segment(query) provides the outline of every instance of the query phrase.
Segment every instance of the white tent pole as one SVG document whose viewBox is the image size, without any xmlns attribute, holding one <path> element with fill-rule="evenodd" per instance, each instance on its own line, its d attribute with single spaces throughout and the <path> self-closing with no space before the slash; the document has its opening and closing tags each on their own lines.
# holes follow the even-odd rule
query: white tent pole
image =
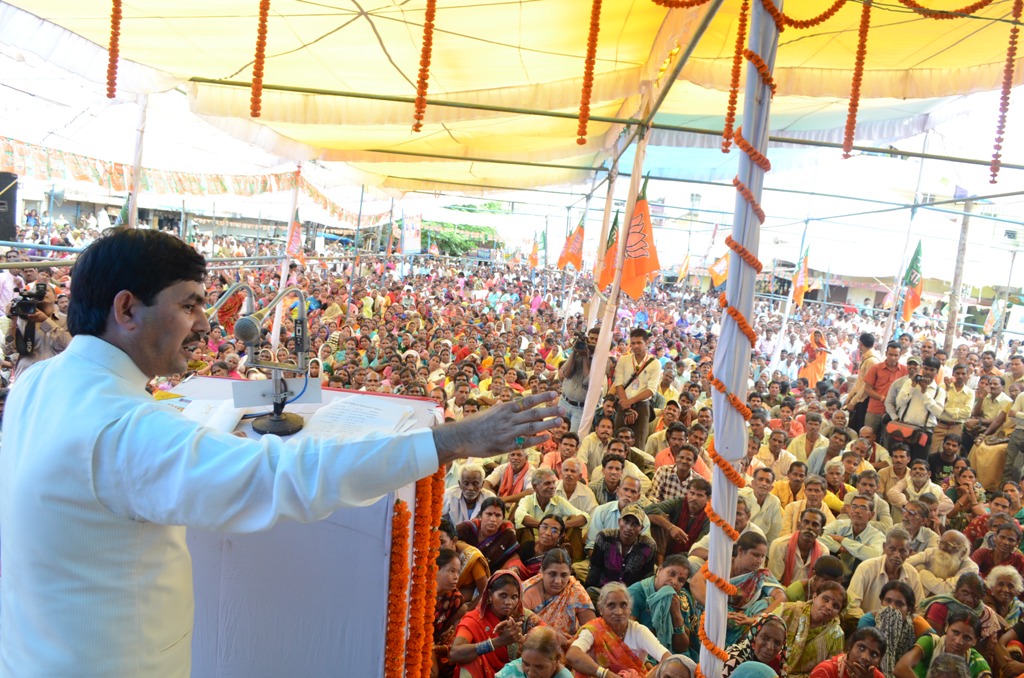
<svg viewBox="0 0 1024 678">
<path fill-rule="evenodd" d="M 577 432 L 580 437 L 584 437 L 590 432 L 592 417 L 606 382 L 604 375 L 610 351 L 610 344 L 618 306 L 622 271 L 625 254 L 626 234 L 634 210 L 641 184 L 643 165 L 648 138 L 648 130 L 644 129 L 639 132 L 630 182 L 626 215 L 618 243 L 618 250 L 616 258 L 616 272 L 611 292 L 608 298 L 597 344 L 591 364 L 588 390 L 584 405 L 583 416 Z M 609 197 L 613 190 L 610 184 Z M 611 202 L 610 196 L 607 202 Z"/>
<path fill-rule="evenodd" d="M 141 175 L 143 148 L 148 106 L 148 94 L 140 94 L 140 119 L 137 131 L 135 151 L 129 200 L 128 226 L 133 229 L 137 227 L 137 209 Z M 51 211 L 51 221 L 53 216 Z"/>
<path fill-rule="evenodd" d="M 714 376 L 723 383 L 727 392 L 745 402 L 751 354 L 751 344 L 730 315 L 723 314 L 721 335 L 714 362 Z M 745 139 L 761 153 L 766 153 L 769 130 L 770 91 L 754 67 L 747 65 L 742 132 Z M 727 397 L 716 389 L 712 392 L 716 449 L 720 456 L 734 466 L 745 456 L 747 435 L 745 419 L 730 403 Z M 752 319 L 756 271 L 739 256 L 731 256 L 725 297 L 745 318 Z M 753 2 L 748 43 L 751 50 L 763 58 L 771 72 L 774 64 L 778 41 L 778 30 L 760 2 Z M 721 649 L 726 645 L 728 601 L 727 595 L 709 582 L 706 596 L 704 628 L 707 638 Z M 733 239 L 756 257 L 759 248 L 760 222 L 747 200 L 737 191 L 734 213 Z M 717 524 L 711 524 L 708 566 L 710 572 L 727 581 L 731 575 L 732 540 Z M 731 525 L 734 521 L 739 490 L 715 464 L 711 502 L 713 510 Z M 757 202 L 761 200 L 765 172 L 738 148 L 739 158 L 738 179 L 746 185 Z M 721 675 L 723 662 L 703 645 L 699 659 L 703 674 L 712 677 Z M 781 11 L 782 0 L 772 0 Z"/>
<path fill-rule="evenodd" d="M 291 225 L 295 220 L 298 202 L 301 176 L 301 163 L 295 171 L 295 185 L 293 192 L 291 206 L 288 219 L 289 227 L 285 241 L 282 246 L 282 257 L 280 275 L 280 284 L 279 291 L 285 289 L 288 285 L 287 279 L 289 270 L 290 258 L 288 252 L 291 230 Z M 272 328 L 271 341 L 276 361 L 276 354 L 280 341 L 280 331 L 283 317 L 284 303 L 279 303 L 276 308 Z"/>
</svg>

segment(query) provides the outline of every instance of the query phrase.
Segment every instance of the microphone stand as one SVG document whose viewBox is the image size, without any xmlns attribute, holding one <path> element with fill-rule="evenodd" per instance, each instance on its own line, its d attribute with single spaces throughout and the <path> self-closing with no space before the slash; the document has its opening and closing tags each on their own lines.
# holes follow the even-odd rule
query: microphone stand
<svg viewBox="0 0 1024 678">
<path fill-rule="evenodd" d="M 285 413 L 284 408 L 293 393 L 287 389 L 287 383 L 283 376 L 284 371 L 306 372 L 309 347 L 309 336 L 305 294 L 299 287 L 291 286 L 283 290 L 263 309 L 256 314 L 256 320 L 261 323 L 270 311 L 287 296 L 294 293 L 299 297 L 298 317 L 295 326 L 295 330 L 298 358 L 298 364 L 294 366 L 275 361 L 265 362 L 257 360 L 247 361 L 247 366 L 269 369 L 273 372 L 271 379 L 274 385 L 272 413 L 254 419 L 252 423 L 253 428 L 257 433 L 284 436 L 291 435 L 301 430 L 304 423 L 303 418 L 297 414 Z M 246 343 L 251 356 L 258 356 L 258 338 Z"/>
</svg>

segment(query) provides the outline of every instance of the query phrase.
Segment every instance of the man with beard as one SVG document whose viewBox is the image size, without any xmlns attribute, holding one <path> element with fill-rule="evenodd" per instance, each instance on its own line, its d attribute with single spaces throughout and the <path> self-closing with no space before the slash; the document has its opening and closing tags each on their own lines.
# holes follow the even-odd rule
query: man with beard
<svg viewBox="0 0 1024 678">
<path fill-rule="evenodd" d="M 880 596 L 882 587 L 890 581 L 902 581 L 910 586 L 918 600 L 924 597 L 917 570 L 906 562 L 910 553 L 908 545 L 911 536 L 900 528 L 894 528 L 887 534 L 882 549 L 883 555 L 862 561 L 854 572 L 847 590 L 848 598 L 848 616 L 857 620 L 867 613 L 881 609 Z"/>
<path fill-rule="evenodd" d="M 971 560 L 968 539 L 961 533 L 954 530 L 948 530 L 939 539 L 936 547 L 929 548 L 920 553 L 914 554 L 907 559 L 907 565 L 917 569 L 921 585 L 927 596 L 944 594 L 952 595 L 960 576 L 968 572 L 978 573 L 979 569 L 977 564 Z"/>
<path fill-rule="evenodd" d="M 779 581 L 787 587 L 795 581 L 808 578 L 816 561 L 829 552 L 817 539 L 822 536 L 826 521 L 824 513 L 817 509 L 804 509 L 800 517 L 799 530 L 792 535 L 779 537 L 770 544 L 768 554 L 768 567 Z"/>
<path fill-rule="evenodd" d="M 645 509 L 653 527 L 652 533 L 658 544 L 659 562 L 667 555 L 686 552 L 702 537 L 709 532 L 709 519 L 705 512 L 705 508 L 711 496 L 711 484 L 702 478 L 694 478 L 690 484 L 685 497 L 679 497 L 652 505 Z"/>
<path fill-rule="evenodd" d="M 450 519 L 455 526 L 478 516 L 484 498 L 495 496 L 493 492 L 483 488 L 484 470 L 478 463 L 468 463 L 462 467 L 458 484 L 445 492 L 444 497 L 442 515 Z"/>
<path fill-rule="evenodd" d="M 907 503 L 903 509 L 901 526 L 911 537 L 909 545 L 912 554 L 921 553 L 938 545 L 939 537 L 937 533 L 927 526 L 930 514 L 930 508 L 925 502 L 918 500 L 912 500 Z"/>
</svg>

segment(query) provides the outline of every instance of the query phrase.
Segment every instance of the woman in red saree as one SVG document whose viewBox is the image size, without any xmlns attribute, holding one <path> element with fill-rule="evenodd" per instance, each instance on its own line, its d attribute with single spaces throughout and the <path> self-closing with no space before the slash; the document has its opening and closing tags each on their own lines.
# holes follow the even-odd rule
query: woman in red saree
<svg viewBox="0 0 1024 678">
<path fill-rule="evenodd" d="M 566 654 L 567 663 L 574 669 L 576 676 L 597 676 L 601 678 L 643 678 L 652 667 L 672 654 L 659 641 L 651 630 L 631 618 L 632 598 L 624 584 L 612 581 L 601 589 L 598 606 L 601 616 L 583 626 Z"/>
<path fill-rule="evenodd" d="M 544 624 L 539 617 L 522 607 L 522 585 L 517 575 L 510 571 L 498 571 L 493 574 L 476 608 L 468 612 L 459 623 L 448 658 L 461 670 L 456 674 L 463 678 L 494 678 L 497 672 L 520 655 L 520 645 L 531 628 Z"/>
<path fill-rule="evenodd" d="M 451 678 L 454 673 L 454 666 L 448 657 L 455 635 L 457 623 L 465 612 L 462 595 L 458 587 L 461 565 L 458 553 L 451 548 L 440 548 L 436 562 L 438 569 L 436 577 L 437 585 L 437 597 L 435 605 L 435 615 L 433 629 L 433 650 L 435 674 L 438 678 Z"/>
<path fill-rule="evenodd" d="M 828 355 L 831 353 L 820 329 L 814 331 L 811 338 L 802 350 L 806 363 L 799 371 L 798 376 L 802 378 L 806 378 L 810 387 L 815 388 L 819 381 L 823 381 Z"/>
</svg>

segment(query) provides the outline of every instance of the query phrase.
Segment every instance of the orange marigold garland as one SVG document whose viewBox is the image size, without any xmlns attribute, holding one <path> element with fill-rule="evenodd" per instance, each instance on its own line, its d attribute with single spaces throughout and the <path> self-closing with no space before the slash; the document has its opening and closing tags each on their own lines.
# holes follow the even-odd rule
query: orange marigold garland
<svg viewBox="0 0 1024 678">
<path fill-rule="evenodd" d="M 261 117 L 261 102 L 265 60 L 266 42 L 268 30 L 268 20 L 270 5 L 270 0 L 261 0 L 259 8 L 259 21 L 251 87 L 251 106 L 250 111 L 251 117 L 256 118 Z"/>
<path fill-rule="evenodd" d="M 772 99 L 776 92 L 777 87 L 770 70 L 767 64 L 761 56 L 749 49 L 744 49 L 744 57 L 754 66 L 766 87 L 768 87 L 771 93 Z M 772 0 L 766 0 L 770 5 Z"/>
<path fill-rule="evenodd" d="M 823 12 L 816 16 L 808 19 L 798 20 L 792 18 L 782 13 L 782 20 L 784 25 L 800 29 L 805 29 L 810 28 L 825 22 L 833 16 L 845 5 L 847 0 L 836 0 L 836 2 Z M 771 3 L 771 0 L 763 0 L 766 6 Z M 992 0 L 983 0 L 987 2 Z"/>
<path fill-rule="evenodd" d="M 718 454 L 714 446 L 713 441 L 709 441 L 706 450 L 709 456 L 712 460 L 723 472 L 730 481 L 740 489 L 745 487 L 746 483 L 742 475 L 736 469 L 733 465 Z"/>
<path fill-rule="evenodd" d="M 859 29 L 859 36 L 853 77 L 843 147 L 843 158 L 851 157 L 853 143 L 864 71 L 867 48 L 866 44 L 870 27 L 870 17 L 873 0 L 863 0 L 861 19 Z"/>
<path fill-rule="evenodd" d="M 432 484 L 430 511 L 430 536 L 425 597 L 428 602 L 422 610 L 422 618 L 420 622 L 427 638 L 421 657 L 420 675 L 425 678 L 429 677 L 432 664 L 433 645 L 432 640 L 432 634 L 437 591 L 437 569 L 436 560 L 440 545 L 440 532 L 439 528 L 443 506 L 444 480 L 444 467 L 440 467 L 430 479 Z"/>
<path fill-rule="evenodd" d="M 651 0 L 655 4 L 664 7 L 676 9 L 694 8 L 706 4 L 711 0 Z"/>
<path fill-rule="evenodd" d="M 1014 22 L 1011 27 L 1007 50 L 1006 62 L 1004 68 L 1004 76 L 1000 100 L 1000 112 L 997 123 L 994 151 L 990 167 L 991 178 L 990 183 L 996 184 L 1001 164 L 1001 152 L 1010 100 L 1010 93 L 1013 81 L 1020 27 L 1019 23 L 1024 5 L 1024 0 L 1015 0 L 1013 8 L 1013 16 Z"/>
<path fill-rule="evenodd" d="M 417 85 L 417 90 L 415 102 L 413 132 L 420 132 L 422 129 L 426 106 L 426 97 L 428 90 L 429 72 L 432 54 L 432 41 L 436 11 L 436 0 L 427 0 L 424 22 L 420 64 Z"/>
<path fill-rule="evenodd" d="M 116 98 L 116 89 L 117 73 L 119 53 L 119 46 L 120 26 L 122 18 L 122 0 L 113 0 L 111 16 L 111 26 L 108 53 L 107 87 L 106 96 L 111 99 Z"/>
<path fill-rule="evenodd" d="M 428 579 L 428 562 L 430 558 L 432 534 L 431 513 L 433 501 L 433 478 L 427 477 L 416 482 L 416 492 L 413 535 L 413 560 L 410 602 L 409 634 L 405 656 L 405 677 L 410 678 L 419 678 L 422 664 L 422 653 L 432 646 L 432 639 L 421 622 L 421 613 L 428 605 L 433 612 L 434 601 L 427 598 Z"/>
<path fill-rule="evenodd" d="M 390 556 L 388 598 L 388 622 L 386 636 L 386 645 L 388 651 L 385 655 L 384 678 L 402 678 L 406 640 L 410 567 L 409 566 L 410 513 L 406 502 L 396 499 L 392 521 L 391 552 Z"/>
<path fill-rule="evenodd" d="M 732 141 L 733 129 L 735 122 L 740 78 L 746 41 L 748 17 L 750 7 L 749 0 L 743 0 L 739 13 L 736 43 L 731 74 L 730 87 L 727 109 L 723 132 L 722 153 L 729 153 Z"/>
<path fill-rule="evenodd" d="M 590 105 L 592 94 L 596 61 L 596 52 L 600 27 L 600 19 L 602 0 L 593 0 L 588 38 L 587 50 L 578 122 L 577 141 L 578 145 L 585 145 L 590 113 Z"/>
<path fill-rule="evenodd" d="M 927 8 L 921 5 L 914 0 L 900 0 L 901 3 L 924 17 L 939 20 L 960 18 L 973 14 L 991 4 L 994 0 L 980 0 L 957 10 L 936 10 Z"/>
</svg>

